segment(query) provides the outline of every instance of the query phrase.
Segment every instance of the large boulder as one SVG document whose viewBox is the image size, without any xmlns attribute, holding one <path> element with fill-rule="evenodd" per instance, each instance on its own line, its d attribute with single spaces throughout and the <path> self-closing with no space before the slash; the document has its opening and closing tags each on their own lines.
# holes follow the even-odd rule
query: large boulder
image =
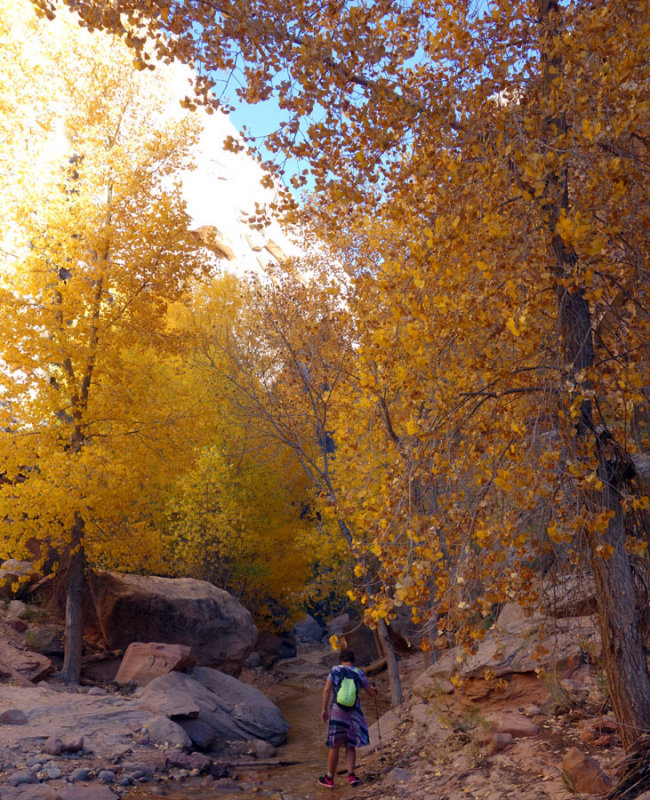
<svg viewBox="0 0 650 800">
<path fill-rule="evenodd" d="M 488 632 L 479 644 L 475 653 L 468 656 L 458 647 L 445 651 L 438 660 L 416 679 L 413 689 L 416 694 L 426 697 L 438 694 L 441 682 L 457 674 L 464 678 L 475 678 L 489 675 L 494 678 L 514 673 L 533 672 L 542 667 L 549 671 L 561 670 L 564 665 L 580 660 L 586 651 L 600 652 L 600 638 L 597 620 L 590 616 L 574 618 L 557 619 L 548 624 L 539 619 L 508 618 L 508 623 Z"/>
<path fill-rule="evenodd" d="M 362 622 L 357 620 L 349 623 L 345 626 L 343 633 L 346 643 L 346 647 L 352 650 L 355 655 L 355 665 L 364 667 L 370 664 L 383 656 L 377 634 Z"/>
<path fill-rule="evenodd" d="M 191 720 L 198 720 L 211 728 L 219 745 L 234 741 L 265 740 L 276 746 L 285 741 L 289 727 L 278 708 L 263 693 L 227 674 L 213 669 L 197 667 L 190 674 L 171 672 L 151 681 L 143 691 L 139 699 L 139 705 L 155 714 L 169 717 L 182 726 L 186 725 L 189 735 L 196 726 Z"/>
<path fill-rule="evenodd" d="M 319 642 L 323 639 L 324 631 L 320 624 L 310 615 L 308 614 L 297 622 L 294 627 L 294 634 L 297 640 L 301 642 Z"/>
<path fill-rule="evenodd" d="M 232 674 L 237 674 L 255 645 L 258 633 L 250 614 L 233 595 L 207 582 L 188 578 L 172 579 L 153 576 L 144 576 L 99 572 L 92 577 L 93 607 L 88 610 L 96 615 L 96 623 L 109 649 L 125 649 L 133 642 L 163 642 L 190 646 L 198 664 L 217 668 Z"/>
</svg>

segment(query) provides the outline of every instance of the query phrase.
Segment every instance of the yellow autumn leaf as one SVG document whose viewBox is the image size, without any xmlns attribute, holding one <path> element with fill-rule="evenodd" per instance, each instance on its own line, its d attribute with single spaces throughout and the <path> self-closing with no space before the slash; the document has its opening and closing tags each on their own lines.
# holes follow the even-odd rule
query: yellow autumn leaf
<svg viewBox="0 0 650 800">
<path fill-rule="evenodd" d="M 513 317 L 509 317 L 506 323 L 507 328 L 515 337 L 519 337 L 520 331 L 515 322 Z"/>
</svg>

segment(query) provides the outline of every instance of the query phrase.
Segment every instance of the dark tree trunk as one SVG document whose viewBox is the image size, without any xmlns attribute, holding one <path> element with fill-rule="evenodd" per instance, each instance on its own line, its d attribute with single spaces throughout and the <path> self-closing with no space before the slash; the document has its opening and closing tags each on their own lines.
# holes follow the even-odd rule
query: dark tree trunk
<svg viewBox="0 0 650 800">
<path fill-rule="evenodd" d="M 596 431 L 591 402 L 586 398 L 582 403 L 576 429 L 578 449 L 589 437 L 594 440 L 599 460 L 598 475 L 604 487 L 584 499 L 595 511 L 609 511 L 614 513 L 605 532 L 587 534 L 591 561 L 596 583 L 596 595 L 604 661 L 612 707 L 619 723 L 622 742 L 627 749 L 645 732 L 650 731 L 650 684 L 629 559 L 625 547 L 625 530 L 621 497 L 625 487 L 623 458 L 617 447 L 607 447 L 609 433 Z M 593 339 L 590 309 L 581 289 L 568 290 L 558 285 L 558 314 L 562 361 L 572 379 L 594 365 Z M 565 249 L 557 236 L 552 240 L 557 272 L 560 277 L 576 264 L 577 256 L 573 251 Z"/>
<path fill-rule="evenodd" d="M 599 622 L 608 686 L 613 709 L 619 723 L 622 742 L 627 749 L 645 732 L 650 731 L 650 684 L 629 559 L 625 547 L 625 528 L 621 500 L 625 487 L 623 455 L 611 440 L 611 435 L 605 430 L 602 434 L 596 429 L 591 402 L 586 398 L 582 403 L 576 429 L 577 444 L 593 438 L 599 459 L 598 476 L 603 485 L 603 490 L 592 492 L 584 501 L 595 511 L 611 511 L 613 515 L 604 533 L 588 532 L 591 563 L 595 577 Z M 571 378 L 594 365 L 593 338 L 590 309 L 581 289 L 569 290 L 558 284 L 558 314 L 562 361 Z M 573 250 L 567 250 L 555 235 L 553 245 L 557 276 L 562 276 L 576 264 L 577 257 Z"/>
<path fill-rule="evenodd" d="M 594 574 L 604 663 L 608 680 L 608 687 L 613 711 L 620 725 L 622 743 L 628 749 L 645 733 L 650 732 L 650 679 L 648 674 L 645 650 L 636 603 L 630 562 L 625 547 L 625 534 L 624 515 L 617 486 L 617 476 L 603 456 L 599 476 L 605 485 L 600 497 L 601 507 L 610 509 L 615 512 L 604 535 L 590 537 L 591 560 Z M 609 546 L 612 550 L 611 556 L 605 558 L 598 554 L 598 547 Z"/>
<path fill-rule="evenodd" d="M 575 432 L 578 452 L 591 439 L 595 445 L 599 461 L 598 474 L 604 488 L 584 496 L 584 502 L 592 512 L 611 511 L 613 515 L 604 533 L 588 532 L 590 555 L 596 583 L 596 595 L 605 666 L 612 705 L 621 729 L 621 739 L 627 749 L 644 733 L 650 730 L 650 684 L 629 559 L 626 551 L 622 499 L 625 488 L 623 456 L 607 432 L 601 433 L 594 423 L 592 403 L 586 397 L 582 402 Z M 561 213 L 570 211 L 568 162 L 547 174 L 544 205 L 547 227 L 551 234 L 551 248 L 556 285 L 558 329 L 560 339 L 559 352 L 563 376 L 579 387 L 578 376 L 594 367 L 593 327 L 590 309 L 582 287 L 566 288 L 566 278 L 574 285 L 579 255 L 572 247 L 567 247 L 555 229 Z M 539 21 L 549 35 L 559 34 L 562 13 L 558 0 L 539 0 Z M 569 125 L 564 109 L 555 109 L 545 120 L 545 132 L 549 146 L 554 146 L 554 138 L 567 132 Z M 549 58 L 542 53 L 544 86 L 549 90 L 553 77 L 562 71 L 562 63 L 554 56 Z M 591 388 L 584 381 L 581 389 Z"/>
<path fill-rule="evenodd" d="M 72 554 L 69 566 L 67 588 L 64 641 L 64 660 L 62 670 L 62 681 L 68 685 L 78 685 L 80 681 L 82 650 L 83 608 L 84 572 L 85 566 L 85 555 L 82 543 L 82 536 L 84 524 L 82 518 L 77 515 L 73 531 Z"/>
<path fill-rule="evenodd" d="M 387 626 L 385 620 L 380 620 L 378 627 L 379 636 L 382 648 L 386 661 L 391 691 L 391 702 L 394 707 L 401 705 L 403 702 L 403 695 L 396 654 L 392 643 L 390 639 Z"/>
</svg>

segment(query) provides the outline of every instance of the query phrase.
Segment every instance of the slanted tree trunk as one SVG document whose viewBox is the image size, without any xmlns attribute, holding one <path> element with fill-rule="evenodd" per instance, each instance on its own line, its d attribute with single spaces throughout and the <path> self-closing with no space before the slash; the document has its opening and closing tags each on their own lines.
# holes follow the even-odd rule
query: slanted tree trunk
<svg viewBox="0 0 650 800">
<path fill-rule="evenodd" d="M 629 558 L 625 546 L 624 514 L 621 501 L 625 488 L 626 465 L 622 452 L 611 439 L 610 432 L 597 430 L 590 400 L 584 400 L 576 429 L 577 444 L 590 438 L 594 440 L 599 462 L 597 475 L 603 485 L 602 491 L 593 491 L 584 501 L 595 511 L 610 511 L 612 515 L 605 533 L 587 532 L 591 564 L 595 578 L 596 596 L 604 662 L 612 707 L 620 726 L 620 735 L 624 746 L 629 749 L 644 732 L 650 731 L 650 683 Z M 558 288 L 558 313 L 564 362 L 573 376 L 593 366 L 594 358 L 590 311 L 581 291 Z M 563 259 L 575 260 L 575 254 L 560 247 L 556 240 L 554 248 L 558 273 L 563 269 Z"/>
<path fill-rule="evenodd" d="M 72 553 L 69 566 L 66 605 L 64 643 L 64 659 L 62 671 L 62 680 L 67 685 L 79 685 L 81 670 L 83 618 L 83 601 L 85 554 L 82 542 L 84 523 L 80 516 L 76 514 L 72 540 Z"/>
<path fill-rule="evenodd" d="M 613 449 L 614 459 L 608 458 L 607 440 L 609 432 L 600 433 L 596 428 L 591 401 L 584 399 L 576 428 L 577 445 L 593 438 L 599 459 L 598 476 L 603 485 L 602 491 L 594 491 L 584 500 L 593 510 L 611 511 L 613 515 L 605 533 L 588 532 L 588 542 L 596 586 L 596 596 L 604 660 L 612 705 L 621 729 L 621 740 L 628 749 L 643 732 L 650 730 L 650 686 L 644 646 L 641 636 L 630 563 L 625 547 L 625 530 L 621 500 L 625 485 L 624 479 L 625 467 L 617 447 Z M 558 316 L 563 364 L 572 378 L 594 365 L 593 338 L 590 309 L 580 289 L 569 290 L 558 284 Z M 562 246 L 555 236 L 553 249 L 556 256 L 556 272 L 561 278 L 577 259 L 576 254 Z"/>
<path fill-rule="evenodd" d="M 378 627 L 379 638 L 386 661 L 389 678 L 391 693 L 391 702 L 393 707 L 400 706 L 403 702 L 403 695 L 396 654 L 392 643 L 389 636 L 388 628 L 384 620 L 380 620 Z"/>
</svg>

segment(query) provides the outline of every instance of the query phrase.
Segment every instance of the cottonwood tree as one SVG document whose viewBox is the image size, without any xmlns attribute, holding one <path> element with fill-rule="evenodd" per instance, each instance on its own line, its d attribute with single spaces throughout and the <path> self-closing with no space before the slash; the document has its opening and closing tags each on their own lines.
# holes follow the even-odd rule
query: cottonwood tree
<svg viewBox="0 0 650 800">
<path fill-rule="evenodd" d="M 236 595 L 262 625 L 279 622 L 274 613 L 281 606 L 289 618 L 296 613 L 305 596 L 318 551 L 314 527 L 303 512 L 309 493 L 302 470 L 291 450 L 261 435 L 243 410 L 240 396 L 230 380 L 220 380 L 212 364 L 217 348 L 210 348 L 211 359 L 204 358 L 205 347 L 215 334 L 215 326 L 220 332 L 231 330 L 245 305 L 246 287 L 237 276 L 226 274 L 198 285 L 172 309 L 173 328 L 184 339 L 182 383 L 186 392 L 201 400 L 202 425 L 209 429 L 189 468 L 177 472 L 164 506 L 167 573 L 209 580 Z"/>
<path fill-rule="evenodd" d="M 595 578 L 603 649 L 612 700 L 626 746 L 650 726 L 650 683 L 633 595 L 631 563 L 636 558 L 647 572 L 647 535 L 638 525 L 646 501 L 636 481 L 633 449 L 648 446 L 630 427 L 636 408 L 647 402 L 641 389 L 647 382 L 647 150 L 648 120 L 646 95 L 648 43 L 643 3 L 594 4 L 495 0 L 487 6 L 429 0 L 419 3 L 284 4 L 270 0 L 246 3 L 124 1 L 120 3 L 74 2 L 85 24 L 121 31 L 145 64 L 144 39 L 153 40 L 162 56 L 178 55 L 198 66 L 197 97 L 208 103 L 222 73 L 241 70 L 241 98 L 253 102 L 275 92 L 288 117 L 269 145 L 309 160 L 319 197 L 320 226 L 338 234 L 373 228 L 387 255 L 375 249 L 358 284 L 363 289 L 358 312 L 368 333 L 362 343 L 368 403 L 378 402 L 389 441 L 405 470 L 383 481 L 375 521 L 377 555 L 404 585 L 420 572 L 443 598 L 455 573 L 431 568 L 447 557 L 465 565 L 477 553 L 476 577 L 482 579 L 514 553 L 528 551 L 533 534 L 522 527 L 520 519 L 542 504 L 550 515 L 545 536 L 577 557 L 577 540 L 584 539 Z M 385 528 L 386 514 L 402 497 L 415 454 L 419 458 L 417 484 L 435 483 L 430 511 L 442 514 L 425 528 Z M 518 558 L 519 588 L 528 589 L 530 563 Z"/>
<path fill-rule="evenodd" d="M 238 300 L 232 292 L 220 293 L 218 287 L 200 297 L 194 311 L 196 330 L 192 339 L 201 342 L 198 369 L 208 368 L 219 394 L 229 385 L 230 400 L 242 425 L 259 439 L 258 452 L 289 451 L 306 479 L 305 511 L 318 520 L 319 540 L 309 539 L 314 559 L 325 565 L 332 561 L 358 560 L 362 543 L 352 527 L 351 518 L 339 509 L 340 479 L 335 443 L 335 419 L 346 414 L 338 407 L 346 384 L 352 381 L 353 347 L 349 314 L 345 305 L 345 276 L 330 263 L 325 269 L 322 257 L 313 256 L 292 264 L 269 268 L 264 278 L 241 283 Z M 402 694 L 396 659 L 383 615 L 374 615 L 370 621 L 377 627 L 389 668 L 393 703 L 401 704 Z M 366 603 L 374 609 L 372 583 L 364 579 Z"/>
<path fill-rule="evenodd" d="M 12 251 L 5 256 L 0 303 L 2 378 L 2 430 L 0 441 L 2 552 L 14 555 L 21 549 L 44 558 L 54 552 L 67 561 L 67 601 L 63 679 L 78 682 L 81 658 L 82 591 L 85 561 L 139 569 L 160 565 L 161 548 L 147 513 L 152 499 L 169 480 L 169 463 L 181 463 L 197 426 L 188 398 L 172 391 L 169 378 L 174 374 L 174 347 L 166 335 L 166 308 L 202 269 L 199 249 L 188 233 L 188 221 L 174 176 L 187 163 L 195 122 L 164 122 L 172 93 L 168 75 L 140 75 L 123 43 L 109 34 L 91 39 L 71 18 L 60 18 L 54 28 L 35 18 L 29 5 L 2 9 L 3 56 L 0 86 L 19 129 L 12 131 L 29 156 L 16 161 L 3 158 L 2 172 L 9 177 L 3 215 L 3 247 Z M 42 74 L 30 72 L 35 60 L 42 66 Z M 11 131 L 11 114 L 1 123 Z"/>
</svg>

